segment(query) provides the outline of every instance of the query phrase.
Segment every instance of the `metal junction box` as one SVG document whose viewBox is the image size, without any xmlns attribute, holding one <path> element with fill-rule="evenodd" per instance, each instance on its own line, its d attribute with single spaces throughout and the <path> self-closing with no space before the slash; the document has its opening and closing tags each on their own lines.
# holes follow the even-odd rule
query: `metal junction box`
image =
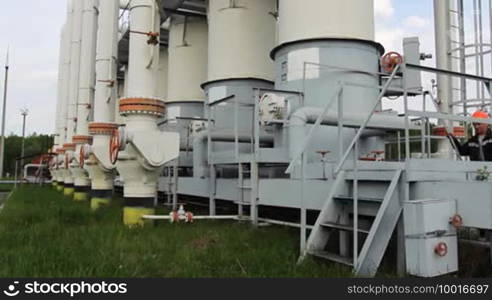
<svg viewBox="0 0 492 300">
<path fill-rule="evenodd" d="M 405 238 L 407 272 L 411 275 L 422 277 L 432 277 L 454 272 L 458 271 L 458 262 L 457 237 L 455 228 L 450 224 L 450 220 L 456 213 L 456 202 L 444 200 L 418 200 L 404 203 L 404 216 Z"/>
</svg>

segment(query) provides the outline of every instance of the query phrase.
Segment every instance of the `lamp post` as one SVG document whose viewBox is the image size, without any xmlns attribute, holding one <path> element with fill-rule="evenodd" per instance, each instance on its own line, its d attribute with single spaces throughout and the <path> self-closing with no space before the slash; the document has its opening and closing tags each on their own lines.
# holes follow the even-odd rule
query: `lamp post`
<svg viewBox="0 0 492 300">
<path fill-rule="evenodd" d="M 24 154 L 25 138 L 25 134 L 26 118 L 28 114 L 28 109 L 21 109 L 21 114 L 23 118 L 22 136 L 21 156 L 21 168 L 23 167 L 24 161 L 23 163 Z"/>
<path fill-rule="evenodd" d="M 0 178 L 4 177 L 3 176 L 4 166 L 4 161 L 5 139 L 5 124 L 6 114 L 7 92 L 8 83 L 9 63 L 9 52 L 7 49 L 7 54 L 5 66 L 5 74 L 4 89 L 3 100 L 2 121 L 2 126 L 0 140 Z"/>
</svg>

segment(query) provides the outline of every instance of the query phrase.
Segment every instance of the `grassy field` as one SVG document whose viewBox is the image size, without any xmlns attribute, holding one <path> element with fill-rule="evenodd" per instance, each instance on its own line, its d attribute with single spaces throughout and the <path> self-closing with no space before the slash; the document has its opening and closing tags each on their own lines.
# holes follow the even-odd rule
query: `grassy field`
<svg viewBox="0 0 492 300">
<path fill-rule="evenodd" d="M 163 221 L 152 228 L 128 229 L 121 225 L 121 214 L 118 201 L 110 208 L 94 213 L 90 211 L 87 204 L 74 203 L 49 187 L 42 188 L 25 186 L 16 190 L 0 213 L 0 277 L 342 277 L 351 276 L 349 269 L 308 259 L 301 267 L 296 265 L 298 254 L 298 231 L 284 228 L 272 227 L 255 229 L 247 224 L 219 221 L 200 221 L 194 224 L 170 224 Z"/>
</svg>

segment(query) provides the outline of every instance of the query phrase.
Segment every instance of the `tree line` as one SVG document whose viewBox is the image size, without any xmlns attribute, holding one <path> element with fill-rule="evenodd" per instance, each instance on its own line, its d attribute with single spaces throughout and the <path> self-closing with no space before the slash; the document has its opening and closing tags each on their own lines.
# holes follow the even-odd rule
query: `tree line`
<svg viewBox="0 0 492 300">
<path fill-rule="evenodd" d="M 4 172 L 6 176 L 8 172 L 12 177 L 15 170 L 15 160 L 21 156 L 22 142 L 22 137 L 12 134 L 5 138 Z M 25 137 L 24 154 L 25 157 L 44 153 L 48 153 L 50 148 L 53 146 L 53 136 L 49 135 L 33 133 L 32 135 Z M 30 163 L 36 157 L 31 157 L 24 160 L 24 164 Z"/>
</svg>

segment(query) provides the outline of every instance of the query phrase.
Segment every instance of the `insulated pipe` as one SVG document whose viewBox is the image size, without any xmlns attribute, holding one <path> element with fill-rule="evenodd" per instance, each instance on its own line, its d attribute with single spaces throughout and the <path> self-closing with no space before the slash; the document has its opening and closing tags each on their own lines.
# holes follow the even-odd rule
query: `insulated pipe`
<svg viewBox="0 0 492 300">
<path fill-rule="evenodd" d="M 87 171 L 80 167 L 80 158 L 79 154 L 81 149 L 84 145 L 92 143 L 92 136 L 89 136 L 88 125 L 88 121 L 92 118 L 91 114 L 91 110 L 94 100 L 95 66 L 96 46 L 97 20 L 97 11 L 94 0 L 83 0 L 82 25 L 83 23 L 81 42 L 79 82 L 79 86 L 77 106 L 77 113 L 76 134 L 72 139 L 76 145 L 76 149 L 73 161 L 71 165 L 71 171 L 74 176 L 74 181 L 75 189 L 74 200 L 79 201 L 83 201 L 88 200 L 88 193 L 90 189 L 90 181 Z"/>
<path fill-rule="evenodd" d="M 71 48 L 71 41 L 73 22 L 73 6 L 72 1 L 69 1 L 67 11 L 67 19 L 65 27 L 64 46 L 63 64 L 61 77 L 64 79 L 61 83 L 61 98 L 60 112 L 59 110 L 60 120 L 58 130 L 60 134 L 59 140 L 60 146 L 67 142 L 66 135 L 67 135 L 68 107 L 68 97 L 70 78 L 70 70 Z"/>
<path fill-rule="evenodd" d="M 323 114 L 323 109 L 310 107 L 305 107 L 297 110 L 289 117 L 289 153 L 291 158 L 295 157 L 302 150 L 301 148 L 304 143 L 302 141 L 306 138 L 307 132 L 307 124 L 314 124 L 320 115 Z M 365 136 L 380 136 L 379 130 L 401 130 L 405 129 L 405 123 L 404 118 L 393 115 L 381 114 L 374 114 L 366 128 L 369 129 L 376 129 L 376 131 L 369 131 L 365 133 Z M 344 114 L 343 119 L 343 123 L 345 127 L 359 128 L 367 118 L 367 115 L 357 114 Z M 323 118 L 320 125 L 337 126 L 339 122 L 338 113 L 333 111 L 328 111 Z"/>
<path fill-rule="evenodd" d="M 61 121 L 61 106 L 64 106 L 63 91 L 64 81 L 65 79 L 63 75 L 64 57 L 66 49 L 65 44 L 65 40 L 67 36 L 68 24 L 65 24 L 62 29 L 60 37 L 59 56 L 58 78 L 57 95 L 57 100 L 55 118 L 55 129 L 54 146 L 57 147 L 61 145 L 60 139 L 61 137 L 60 127 Z"/>
<path fill-rule="evenodd" d="M 452 58 L 450 51 L 453 45 L 451 45 L 452 35 L 455 31 L 451 29 L 451 21 L 450 14 L 452 9 L 451 5 L 451 1 L 434 0 L 435 37 L 436 57 L 436 64 L 437 68 L 452 71 L 457 69 L 453 67 Z M 443 113 L 451 113 L 451 102 L 453 101 L 452 80 L 451 76 L 441 75 L 437 75 L 437 88 L 439 103 L 439 111 Z M 438 140 L 438 153 L 447 158 L 451 158 L 453 151 L 450 143 L 446 140 Z M 452 125 L 448 122 L 444 122 L 445 125 L 450 126 Z"/>
<path fill-rule="evenodd" d="M 70 62 L 70 72 L 69 87 L 67 103 L 68 112 L 67 113 L 67 131 L 66 142 L 64 146 L 65 150 L 65 167 L 69 166 L 74 156 L 75 148 L 72 141 L 73 136 L 75 132 L 77 113 L 77 103 L 78 97 L 79 77 L 80 63 L 81 43 L 82 21 L 83 1 L 72 1 L 73 9 L 73 19 L 71 39 Z M 73 186 L 74 180 L 73 175 L 68 168 L 65 177 L 65 187 L 64 194 L 68 196 L 72 196 L 74 192 Z"/>
<path fill-rule="evenodd" d="M 63 142 L 62 137 L 63 130 L 60 128 L 62 123 L 62 117 L 61 113 L 62 109 L 62 106 L 65 106 L 65 99 L 63 95 L 65 82 L 64 71 L 63 73 L 66 50 L 66 41 L 68 34 L 69 25 L 67 22 L 63 27 L 60 38 L 59 58 L 58 81 L 58 85 L 57 102 L 55 120 L 55 136 L 54 141 L 53 152 L 57 153 L 58 149 L 62 146 Z M 52 165 L 50 168 L 53 180 L 55 183 L 61 180 L 61 172 L 57 166 Z M 54 157 L 55 160 L 58 160 L 58 157 Z"/>
<path fill-rule="evenodd" d="M 60 133 L 59 140 L 60 145 L 57 150 L 57 154 L 56 167 L 58 175 L 57 181 L 60 183 L 57 187 L 58 191 L 63 191 L 64 182 L 66 177 L 69 177 L 68 170 L 65 169 L 64 161 L 65 157 L 63 146 L 66 142 L 68 114 L 68 97 L 70 78 L 71 41 L 73 22 L 73 4 L 71 0 L 67 4 L 67 17 L 65 31 L 64 41 L 63 43 L 64 49 L 62 73 L 61 75 L 64 81 L 60 82 L 61 88 L 61 102 L 59 114 L 60 121 L 58 131 Z"/>
<path fill-rule="evenodd" d="M 93 144 L 87 152 L 85 168 L 89 173 L 93 197 L 91 200 L 91 208 L 96 209 L 102 204 L 108 204 L 112 194 L 115 167 L 111 164 L 108 151 L 110 138 L 112 131 L 117 128 L 115 121 L 115 110 L 118 84 L 117 77 L 118 36 L 119 6 L 119 0 L 105 0 L 99 2 L 98 11 L 99 9 L 97 40 L 97 46 L 95 67 L 96 75 L 94 106 L 94 121 L 89 126 L 89 132 L 93 137 Z"/>
<path fill-rule="evenodd" d="M 202 131 L 193 138 L 193 169 L 194 177 L 199 178 L 203 178 L 208 177 L 208 146 L 207 148 L 208 138 L 209 134 L 208 131 Z M 230 131 L 231 132 L 214 132 L 210 133 L 211 139 L 214 142 L 235 142 L 235 136 L 234 132 Z M 251 143 L 251 133 L 238 133 L 238 143 Z M 274 137 L 265 133 L 260 136 L 260 142 L 274 144 Z"/>
<path fill-rule="evenodd" d="M 124 182 L 124 190 L 125 206 L 123 212 L 123 223 L 128 226 L 138 226 L 145 225 L 140 216 L 147 214 L 153 214 L 153 205 L 157 192 L 157 183 L 158 177 L 165 163 L 176 158 L 179 153 L 179 135 L 175 133 L 161 132 L 157 126 L 157 119 L 163 116 L 165 111 L 164 102 L 157 97 L 157 74 L 159 63 L 159 47 L 160 15 L 156 0 L 132 0 L 130 6 L 130 33 L 127 96 L 119 101 L 119 113 L 125 117 L 125 129 L 114 133 L 116 144 L 112 144 L 118 154 L 116 163 L 116 167 Z"/>
</svg>

